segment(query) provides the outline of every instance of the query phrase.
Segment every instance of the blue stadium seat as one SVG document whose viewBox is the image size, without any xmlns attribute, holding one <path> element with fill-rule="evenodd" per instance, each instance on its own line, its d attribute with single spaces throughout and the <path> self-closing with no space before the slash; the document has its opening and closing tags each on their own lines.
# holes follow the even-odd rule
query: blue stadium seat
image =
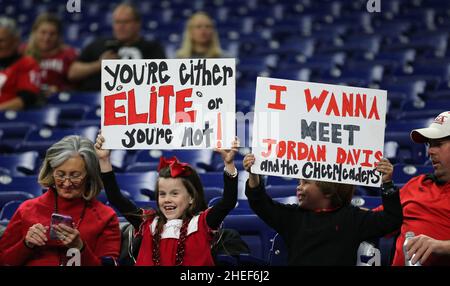
<svg viewBox="0 0 450 286">
<path fill-rule="evenodd" d="M 124 170 L 125 168 L 127 155 L 127 151 L 125 150 L 112 150 L 110 154 L 110 160 L 112 165 L 114 169 L 115 170 L 120 172 Z"/>
<path fill-rule="evenodd" d="M 78 135 L 83 136 L 94 142 L 96 138 L 98 131 L 98 127 L 91 126 L 89 127 L 81 128 L 77 129 L 73 128 L 61 129 L 54 128 L 56 129 L 43 128 L 38 130 L 34 130 L 30 132 L 27 136 L 25 140 L 16 150 L 17 152 L 21 152 L 33 150 L 37 151 L 41 157 L 43 157 L 47 149 L 52 145 L 66 136 L 73 135 Z"/>
<path fill-rule="evenodd" d="M 28 175 L 35 174 L 37 167 L 38 152 L 33 151 L 17 154 L 0 155 L 0 167 L 10 170 L 10 174 L 13 176 L 23 176 Z"/>
<path fill-rule="evenodd" d="M 223 190 L 222 188 L 216 187 L 204 187 L 204 194 L 205 200 L 207 203 L 211 201 L 214 198 L 222 198 Z"/>
<path fill-rule="evenodd" d="M 11 201 L 23 201 L 34 198 L 35 197 L 31 194 L 26 192 L 16 191 L 1 191 L 0 194 L 0 208 L 1 208 L 7 203 Z"/>
<path fill-rule="evenodd" d="M 35 125 L 53 127 L 58 124 L 58 118 L 60 114 L 60 109 L 56 108 L 46 108 L 41 110 L 17 111 L 6 111 L 0 112 L 0 123 L 17 122 L 22 122 L 31 124 Z"/>
<path fill-rule="evenodd" d="M 352 205 L 362 208 L 372 209 L 382 205 L 382 201 L 380 196 L 354 196 L 352 199 Z"/>
<path fill-rule="evenodd" d="M 157 208 L 157 202 L 155 201 L 134 201 L 134 202 L 138 208 L 147 209 L 152 209 L 156 210 Z"/>
<path fill-rule="evenodd" d="M 29 193 L 35 197 L 42 195 L 45 188 L 41 186 L 38 182 L 37 176 L 33 176 L 15 177 L 4 174 L 0 176 L 0 192 L 7 191 L 17 191 Z"/>
<path fill-rule="evenodd" d="M 141 173 L 130 173 L 116 174 L 117 183 L 121 189 L 126 191 L 130 193 L 131 197 L 135 200 L 143 201 L 154 200 L 154 192 L 157 180 L 157 172 L 145 172 Z"/>
<path fill-rule="evenodd" d="M 250 254 L 255 257 L 264 261 L 268 261 L 268 256 L 271 244 L 270 240 L 275 234 L 274 230 L 267 226 L 259 217 L 254 214 L 242 214 L 240 215 L 229 215 L 225 218 L 223 227 L 237 230 L 240 234 L 242 239 L 246 242 L 250 249 Z"/>
<path fill-rule="evenodd" d="M 8 140 L 15 139 L 23 140 L 26 134 L 30 131 L 35 128 L 35 125 L 28 123 L 22 122 L 18 122 L 12 121 L 14 122 L 0 123 L 0 131 L 2 131 L 2 145 L 4 140 Z"/>
<path fill-rule="evenodd" d="M 44 128 L 37 130 L 32 131 L 26 138 L 26 142 L 53 141 L 57 141 L 61 139 L 66 136 L 73 135 L 80 135 L 86 137 L 92 141 L 95 142 L 96 137 L 98 133 L 98 127 L 94 127 L 89 127 L 77 129 L 70 128 L 64 129 L 59 129 L 55 128 L 55 129 Z"/>
<path fill-rule="evenodd" d="M 111 205 L 110 204 L 107 198 L 106 193 L 103 189 L 99 194 L 96 199 L 101 202 L 105 204 Z M 135 200 L 134 199 L 131 194 L 127 191 L 123 190 L 120 190 L 123 195 L 127 198 L 133 200 Z M 138 196 L 137 199 L 139 198 Z"/>
<path fill-rule="evenodd" d="M 294 196 L 296 195 L 296 188 L 297 184 L 293 185 L 289 185 L 270 185 L 266 186 L 266 190 L 267 194 L 273 198 L 280 198 Z"/>
<path fill-rule="evenodd" d="M 159 162 L 134 162 L 136 163 L 132 163 L 126 166 L 125 171 L 125 172 L 132 173 L 143 172 L 156 171 L 159 164 Z"/>
<path fill-rule="evenodd" d="M 58 105 L 63 104 L 79 104 L 87 106 L 101 106 L 101 92 L 61 92 L 52 95 L 48 99 L 48 104 L 54 104 Z"/>
<path fill-rule="evenodd" d="M 94 107 L 93 107 L 84 114 L 84 116 L 83 120 L 94 122 L 98 122 L 94 125 L 100 125 L 101 115 L 101 108 L 96 106 Z"/>
<path fill-rule="evenodd" d="M 433 122 L 434 118 L 435 117 L 432 117 L 428 118 L 421 119 L 403 120 L 390 120 L 386 126 L 386 133 L 393 132 L 410 132 L 414 129 L 419 128 L 423 128 L 427 127 Z"/>
<path fill-rule="evenodd" d="M 223 171 L 219 172 L 216 172 L 200 173 L 199 174 L 201 181 L 204 187 L 217 187 L 223 189 Z"/>
<path fill-rule="evenodd" d="M 406 103 L 403 107 L 403 111 L 399 117 L 404 120 L 408 119 L 412 119 L 427 118 L 434 117 L 439 114 L 446 110 L 450 105 L 450 99 L 445 99 L 441 100 L 428 100 L 423 102 L 411 101 Z"/>
<path fill-rule="evenodd" d="M 393 163 L 401 163 L 422 164 L 426 162 L 427 156 L 425 146 L 424 144 L 417 144 L 413 143 L 410 137 L 410 131 L 390 131 L 385 133 L 385 148 L 384 153 L 386 158 L 387 158 Z"/>
<path fill-rule="evenodd" d="M 400 164 L 396 164 L 394 167 L 393 179 L 395 183 L 400 184 L 402 185 L 406 183 L 412 178 L 419 175 L 424 174 L 429 174 L 433 173 L 433 167 L 430 165 L 422 165 Z"/>
<path fill-rule="evenodd" d="M 16 211 L 23 201 L 21 200 L 14 200 L 6 203 L 0 209 L 0 220 L 1 222 L 5 221 L 6 222 L 10 221 L 12 217 Z"/>
<path fill-rule="evenodd" d="M 87 113 L 90 108 L 88 106 L 80 104 L 59 104 L 57 105 L 48 105 L 47 109 L 48 108 L 58 108 L 60 111 L 58 118 L 57 128 L 58 127 L 71 127 L 80 120 L 84 118 L 84 114 Z"/>
</svg>

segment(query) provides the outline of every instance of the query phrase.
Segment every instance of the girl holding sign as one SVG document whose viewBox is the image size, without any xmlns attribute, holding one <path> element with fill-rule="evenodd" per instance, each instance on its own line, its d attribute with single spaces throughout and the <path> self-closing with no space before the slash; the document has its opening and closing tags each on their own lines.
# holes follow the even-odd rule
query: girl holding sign
<svg viewBox="0 0 450 286">
<path fill-rule="evenodd" d="M 246 186 L 246 195 L 254 212 L 279 233 L 286 244 L 288 251 L 288 265 L 356 265 L 358 247 L 362 241 L 383 236 L 397 230 L 402 224 L 402 209 L 400 203 L 398 191 L 393 185 L 392 180 L 393 167 L 387 159 L 382 159 L 377 166 L 377 170 L 383 174 L 382 196 L 384 211 L 380 212 L 367 211 L 351 205 L 351 200 L 354 188 L 352 185 L 301 179 L 297 188 L 298 205 L 286 205 L 275 202 L 265 193 L 265 188 L 258 175 L 250 173 L 250 167 L 256 162 L 253 154 L 247 154 L 244 158 L 243 163 L 244 167 L 250 174 Z"/>
<path fill-rule="evenodd" d="M 217 150 L 221 155 L 225 163 L 224 178 L 224 191 L 222 200 L 211 208 L 207 208 L 204 196 L 203 186 L 197 173 L 189 164 L 179 162 L 176 157 L 166 159 L 161 157 L 158 168 L 159 176 L 156 187 L 155 194 L 157 201 L 157 210 L 146 210 L 140 209 L 131 201 L 122 195 L 116 181 L 109 158 L 111 151 L 102 149 L 104 138 L 99 133 L 95 145 L 97 154 L 99 158 L 105 190 L 109 200 L 127 219 L 137 231 L 134 235 L 142 238 L 140 249 L 135 265 L 142 266 L 213 266 L 214 262 L 211 253 L 211 246 L 214 236 L 214 231 L 218 229 L 226 216 L 236 205 L 237 197 L 238 173 L 233 161 L 239 142 L 234 140 L 232 150 Z"/>
</svg>

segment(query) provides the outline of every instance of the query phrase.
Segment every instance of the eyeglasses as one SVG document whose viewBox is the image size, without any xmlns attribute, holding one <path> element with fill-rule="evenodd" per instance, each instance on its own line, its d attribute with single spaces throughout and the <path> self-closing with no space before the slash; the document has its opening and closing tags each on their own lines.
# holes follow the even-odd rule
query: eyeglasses
<svg viewBox="0 0 450 286">
<path fill-rule="evenodd" d="M 86 174 L 81 174 L 65 176 L 60 174 L 53 174 L 54 180 L 55 178 L 56 183 L 63 183 L 67 180 L 69 180 L 71 183 L 76 185 L 81 183 L 86 176 Z"/>
</svg>

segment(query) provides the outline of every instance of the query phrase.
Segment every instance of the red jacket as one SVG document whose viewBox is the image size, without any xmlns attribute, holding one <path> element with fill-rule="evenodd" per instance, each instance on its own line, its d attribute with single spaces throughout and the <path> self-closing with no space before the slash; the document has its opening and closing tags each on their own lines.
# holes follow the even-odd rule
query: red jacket
<svg viewBox="0 0 450 286">
<path fill-rule="evenodd" d="M 0 265 L 56 266 L 70 258 L 66 258 L 67 247 L 63 246 L 59 241 L 52 240 L 48 240 L 46 245 L 41 247 L 27 248 L 24 243 L 24 239 L 29 228 L 36 223 L 40 223 L 45 226 L 49 226 L 52 212 L 54 212 L 55 200 L 54 192 L 51 189 L 43 195 L 34 199 L 28 200 L 21 204 L 9 223 L 3 235 L 0 240 Z M 101 257 L 108 256 L 117 259 L 119 255 L 121 239 L 119 225 L 117 216 L 113 210 L 95 199 L 93 199 L 88 205 L 83 219 L 78 226 L 79 233 L 84 243 L 84 249 L 81 253 L 81 266 L 90 266 L 101 265 Z M 72 216 L 74 223 L 78 224 L 84 205 L 84 199 L 75 199 L 70 201 L 58 198 L 58 213 Z"/>
</svg>

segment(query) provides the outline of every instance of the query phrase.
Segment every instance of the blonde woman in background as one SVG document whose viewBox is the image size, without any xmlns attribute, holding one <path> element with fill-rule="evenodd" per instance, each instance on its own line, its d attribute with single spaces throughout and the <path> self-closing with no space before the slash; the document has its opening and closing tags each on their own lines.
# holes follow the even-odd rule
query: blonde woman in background
<svg viewBox="0 0 450 286">
<path fill-rule="evenodd" d="M 223 53 L 220 44 L 218 34 L 212 19 L 206 12 L 197 12 L 192 15 L 187 22 L 183 37 L 182 47 L 177 51 L 176 56 L 178 58 L 215 58 L 222 57 Z"/>
</svg>

